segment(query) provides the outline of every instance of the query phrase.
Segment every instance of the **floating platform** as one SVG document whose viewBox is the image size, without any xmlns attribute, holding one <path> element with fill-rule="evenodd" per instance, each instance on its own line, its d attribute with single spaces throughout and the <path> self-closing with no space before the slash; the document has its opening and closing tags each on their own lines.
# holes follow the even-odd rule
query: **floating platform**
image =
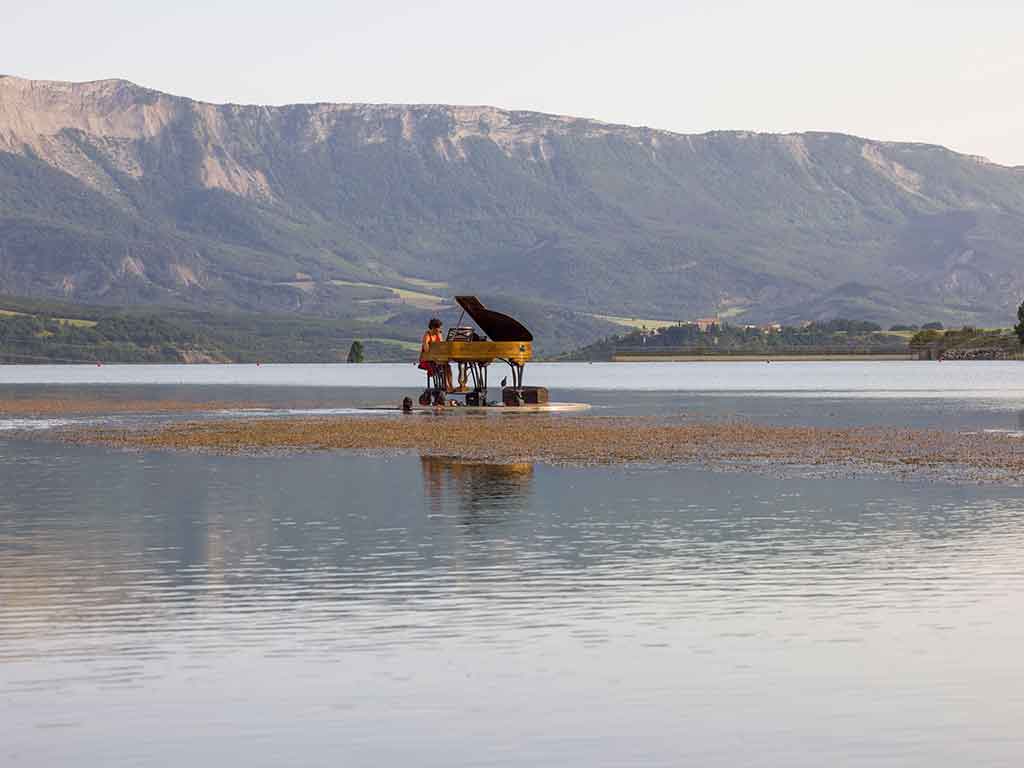
<svg viewBox="0 0 1024 768">
<path fill-rule="evenodd" d="M 485 413 L 505 414 L 528 413 L 564 413 L 585 411 L 590 409 L 590 404 L 584 403 L 558 402 L 549 402 L 542 404 L 527 404 L 515 406 L 507 406 L 499 403 L 494 405 L 480 406 L 449 405 L 425 406 L 414 403 L 411 412 L 416 413 L 467 413 L 480 414 Z M 402 411 L 401 405 L 371 406 L 371 410 Z"/>
</svg>

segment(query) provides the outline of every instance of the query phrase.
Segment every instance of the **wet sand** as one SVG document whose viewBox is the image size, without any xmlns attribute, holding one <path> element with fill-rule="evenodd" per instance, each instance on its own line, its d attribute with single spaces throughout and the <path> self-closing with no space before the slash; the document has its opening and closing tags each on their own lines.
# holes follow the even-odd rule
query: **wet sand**
<svg viewBox="0 0 1024 768">
<path fill-rule="evenodd" d="M 1024 472 L 1024 440 L 1005 434 L 905 429 L 800 427 L 730 422 L 668 422 L 662 419 L 588 416 L 506 415 L 500 418 L 445 413 L 441 415 L 414 414 L 385 417 L 333 417 L 214 420 L 172 423 L 148 428 L 126 429 L 78 428 L 57 433 L 62 440 L 134 449 L 178 450 L 233 454 L 282 453 L 331 450 L 380 453 L 418 453 L 424 456 L 443 456 L 473 461 L 504 462 L 536 461 L 558 464 L 687 463 L 739 469 L 747 468 L 800 467 L 831 473 L 881 472 L 972 481 L 1019 484 Z"/>
</svg>

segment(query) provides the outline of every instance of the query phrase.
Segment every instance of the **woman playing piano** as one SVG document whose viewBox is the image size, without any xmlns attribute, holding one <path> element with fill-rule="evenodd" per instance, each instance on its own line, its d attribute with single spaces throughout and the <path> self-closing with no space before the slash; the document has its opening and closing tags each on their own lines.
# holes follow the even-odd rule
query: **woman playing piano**
<svg viewBox="0 0 1024 768">
<path fill-rule="evenodd" d="M 446 364 L 442 366 L 424 359 L 430 344 L 443 341 L 441 320 L 435 317 L 429 321 L 428 328 L 422 337 L 422 341 L 419 368 L 435 376 L 439 373 L 443 375 L 445 390 L 452 390 L 452 375 L 450 366 Z"/>
</svg>

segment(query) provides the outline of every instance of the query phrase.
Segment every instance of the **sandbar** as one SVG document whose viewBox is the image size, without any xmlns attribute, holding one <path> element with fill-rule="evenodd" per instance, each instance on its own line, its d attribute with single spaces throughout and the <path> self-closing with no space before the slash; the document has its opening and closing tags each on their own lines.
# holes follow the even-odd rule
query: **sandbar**
<svg viewBox="0 0 1024 768">
<path fill-rule="evenodd" d="M 797 466 L 857 473 L 863 471 L 936 476 L 974 481 L 1019 484 L 1024 472 L 1024 440 L 1012 435 L 977 431 L 859 427 L 781 426 L 732 421 L 716 422 L 623 417 L 537 414 L 498 419 L 465 415 L 396 414 L 388 416 L 241 418 L 164 423 L 156 426 L 112 429 L 81 427 L 57 432 L 61 440 L 133 449 L 192 451 L 225 454 L 247 454 L 334 451 L 419 454 L 489 462 L 544 462 L 553 464 L 592 465 L 639 463 L 670 464 L 700 464 L 735 468 Z"/>
</svg>

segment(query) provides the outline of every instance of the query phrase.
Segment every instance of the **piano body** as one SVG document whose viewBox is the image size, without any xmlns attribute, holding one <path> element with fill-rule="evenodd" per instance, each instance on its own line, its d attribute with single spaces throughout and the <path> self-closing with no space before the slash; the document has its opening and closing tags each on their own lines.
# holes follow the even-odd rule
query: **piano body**
<svg viewBox="0 0 1024 768">
<path fill-rule="evenodd" d="M 456 296 L 455 300 L 466 314 L 476 323 L 483 335 L 476 333 L 473 328 L 462 326 L 462 318 L 456 326 L 450 329 L 446 341 L 432 343 L 422 359 L 442 366 L 455 363 L 458 367 L 458 376 L 451 389 L 446 388 L 444 378 L 440 373 L 433 375 L 428 373 L 428 386 L 420 398 L 421 405 L 444 405 L 448 395 L 465 395 L 466 405 L 487 406 L 488 366 L 496 360 L 506 361 L 511 370 L 511 386 L 503 388 L 503 403 L 507 406 L 548 401 L 544 388 L 523 388 L 523 367 L 531 359 L 533 337 L 530 331 L 512 317 L 486 308 L 475 296 Z"/>
</svg>

